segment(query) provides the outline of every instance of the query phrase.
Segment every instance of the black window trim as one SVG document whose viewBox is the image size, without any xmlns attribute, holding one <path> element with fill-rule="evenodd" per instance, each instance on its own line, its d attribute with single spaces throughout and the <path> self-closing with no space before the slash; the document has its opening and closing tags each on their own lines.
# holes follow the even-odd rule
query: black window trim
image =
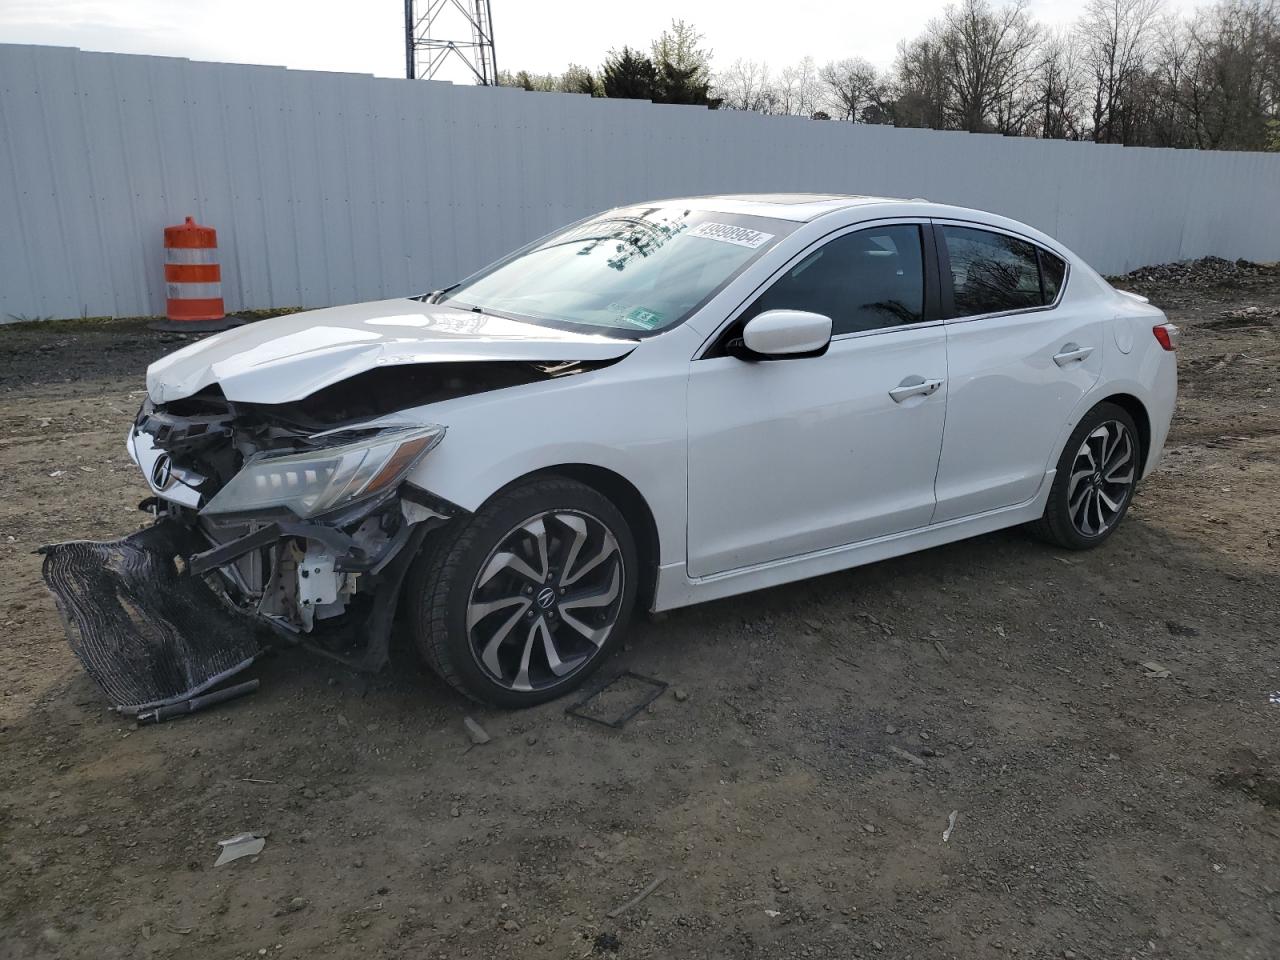
<svg viewBox="0 0 1280 960">
<path fill-rule="evenodd" d="M 948 218 L 931 218 L 938 261 L 937 266 L 940 281 L 943 322 L 949 324 L 1052 311 L 1061 303 L 1070 279 L 1071 265 L 1069 258 L 1045 247 L 1034 239 L 1010 229 L 980 221 L 973 221 Z M 949 253 L 937 227 L 953 226 L 980 230 L 1004 235 L 1030 244 L 1036 252 L 1037 267 L 1042 299 L 1044 290 L 1042 254 L 1049 254 L 1064 262 L 1063 278 L 1054 301 L 1049 304 L 957 317 L 954 302 L 954 288 Z"/>
<path fill-rule="evenodd" d="M 921 252 L 925 286 L 923 304 L 923 319 L 918 322 L 832 335 L 831 343 L 853 339 L 924 328 L 939 327 L 946 322 L 941 295 L 945 285 L 941 283 L 938 245 L 931 219 L 924 216 L 887 217 L 861 221 L 836 228 L 816 239 L 774 271 L 729 312 L 726 318 L 703 343 L 692 360 L 711 359 L 728 355 L 725 348 L 727 342 L 739 334 L 737 330 L 738 319 L 755 300 L 787 272 L 819 248 L 845 235 L 885 226 L 914 225 L 920 229 L 922 246 Z"/>
</svg>

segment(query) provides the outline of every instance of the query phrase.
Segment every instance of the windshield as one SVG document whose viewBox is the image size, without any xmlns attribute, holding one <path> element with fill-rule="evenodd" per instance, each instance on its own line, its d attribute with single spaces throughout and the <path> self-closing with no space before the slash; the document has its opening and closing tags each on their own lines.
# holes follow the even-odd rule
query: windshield
<svg viewBox="0 0 1280 960">
<path fill-rule="evenodd" d="M 796 226 L 788 221 L 688 209 L 677 204 L 617 209 L 557 233 L 452 290 L 449 304 L 541 322 L 585 325 L 635 336 L 658 331 L 680 323 L 751 262 Z"/>
</svg>

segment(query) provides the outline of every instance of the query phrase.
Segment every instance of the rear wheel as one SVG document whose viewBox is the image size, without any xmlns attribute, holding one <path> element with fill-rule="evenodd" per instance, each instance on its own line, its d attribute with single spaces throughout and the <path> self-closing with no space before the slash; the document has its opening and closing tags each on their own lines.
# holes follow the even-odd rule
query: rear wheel
<svg viewBox="0 0 1280 960">
<path fill-rule="evenodd" d="M 616 646 L 634 604 L 638 573 L 634 539 L 623 516 L 609 500 L 591 488 L 568 479 L 546 478 L 519 484 L 499 494 L 469 518 L 441 531 L 441 537 L 416 561 L 407 586 L 412 626 L 420 650 L 431 667 L 447 682 L 474 699 L 504 707 L 526 707 L 557 697 L 581 684 Z"/>
<path fill-rule="evenodd" d="M 1088 412 L 1071 434 L 1060 458 L 1052 490 L 1043 516 L 1036 524 L 1037 533 L 1049 541 L 1069 549 L 1089 549 L 1105 541 L 1118 526 L 1129 508 L 1141 469 L 1141 446 L 1133 419 L 1123 408 L 1110 403 L 1101 403 Z"/>
</svg>

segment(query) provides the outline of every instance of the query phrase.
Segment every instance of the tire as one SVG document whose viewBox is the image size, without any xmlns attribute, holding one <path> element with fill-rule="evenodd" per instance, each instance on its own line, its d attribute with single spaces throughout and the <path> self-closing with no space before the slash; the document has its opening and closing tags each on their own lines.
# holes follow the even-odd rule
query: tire
<svg viewBox="0 0 1280 960">
<path fill-rule="evenodd" d="M 1106 541 L 1120 524 L 1129 508 L 1141 471 L 1143 453 L 1139 434 L 1131 414 L 1115 404 L 1104 402 L 1091 409 L 1081 420 L 1070 436 L 1060 456 L 1052 489 L 1043 515 L 1033 526 L 1036 533 L 1048 542 L 1073 550 L 1091 549 Z"/>
<path fill-rule="evenodd" d="M 495 495 L 473 515 L 442 528 L 413 563 L 405 588 L 410 626 L 424 660 L 440 677 L 469 698 L 499 707 L 518 708 L 532 706 L 558 697 L 580 686 L 616 648 L 634 607 L 639 571 L 634 537 L 622 513 L 598 491 L 567 478 L 546 477 L 515 484 Z"/>
</svg>

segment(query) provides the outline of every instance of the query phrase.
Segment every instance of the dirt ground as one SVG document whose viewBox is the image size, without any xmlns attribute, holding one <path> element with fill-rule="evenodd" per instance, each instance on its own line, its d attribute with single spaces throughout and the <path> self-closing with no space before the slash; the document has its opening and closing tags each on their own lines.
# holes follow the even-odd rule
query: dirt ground
<svg viewBox="0 0 1280 960">
<path fill-rule="evenodd" d="M 117 537 L 142 524 L 133 506 L 147 492 L 122 448 L 147 363 L 179 344 L 134 324 L 0 328 L 0 957 L 742 958 L 1274 958 L 1280 948 L 1280 271 L 1261 272 L 1227 286 L 1151 282 L 1142 286 L 1184 329 L 1180 409 L 1163 465 L 1142 487 L 1124 528 L 1100 551 L 1067 555 L 1013 530 L 898 560 L 640 622 L 607 672 L 629 667 L 673 686 L 620 732 L 565 715 L 563 701 L 518 714 L 475 709 L 423 671 L 403 643 L 389 672 L 367 681 L 297 651 L 262 663 L 260 694 L 186 720 L 140 729 L 113 714 L 71 656 L 32 550 L 50 540 Z M 270 831 L 262 854 L 214 869 L 217 841 L 247 830 Z M 463 716 L 478 719 L 494 741 L 472 748 Z M 638 905 L 612 913 L 658 879 L 663 882 Z"/>
</svg>

